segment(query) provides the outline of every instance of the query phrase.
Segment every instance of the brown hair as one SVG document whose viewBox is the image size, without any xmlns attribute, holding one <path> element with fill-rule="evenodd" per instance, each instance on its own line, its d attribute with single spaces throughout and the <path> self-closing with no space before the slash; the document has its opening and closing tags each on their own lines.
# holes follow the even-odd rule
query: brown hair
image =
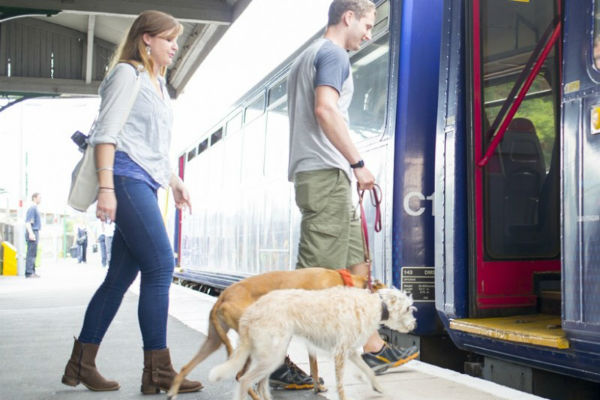
<svg viewBox="0 0 600 400">
<path fill-rule="evenodd" d="M 343 14 L 348 11 L 353 11 L 358 19 L 362 18 L 366 13 L 376 9 L 375 4 L 370 0 L 334 0 L 329 7 L 328 18 L 328 26 L 337 25 L 341 20 Z"/>
<path fill-rule="evenodd" d="M 146 46 L 142 37 L 146 33 L 152 36 L 160 35 L 166 38 L 171 39 L 175 38 L 182 33 L 183 27 L 174 17 L 164 12 L 153 10 L 148 10 L 141 13 L 134 21 L 127 34 L 113 55 L 109 68 L 110 71 L 118 62 L 127 62 L 136 65 L 142 65 L 151 75 L 154 74 L 154 63 L 150 56 L 146 53 Z M 161 77 L 166 74 L 166 67 L 162 67 L 160 73 Z"/>
</svg>

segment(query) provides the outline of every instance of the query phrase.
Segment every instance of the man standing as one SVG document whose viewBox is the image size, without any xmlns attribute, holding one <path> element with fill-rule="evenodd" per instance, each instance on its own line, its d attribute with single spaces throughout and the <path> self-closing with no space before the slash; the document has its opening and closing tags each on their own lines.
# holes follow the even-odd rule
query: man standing
<svg viewBox="0 0 600 400">
<path fill-rule="evenodd" d="M 354 274 L 368 276 L 368 265 L 364 263 L 364 254 L 360 229 L 360 221 L 353 210 L 351 190 L 352 176 L 356 178 L 360 189 L 368 190 L 373 188 L 375 180 L 350 137 L 348 112 L 354 89 L 348 51 L 359 50 L 362 42 L 371 39 L 371 32 L 375 22 L 375 4 L 369 0 L 334 0 L 329 8 L 328 25 L 324 37 L 317 40 L 302 53 L 292 66 L 288 80 L 288 108 L 290 124 L 290 145 L 288 179 L 294 183 L 297 204 L 302 214 L 301 230 L 297 268 L 320 266 L 337 269 L 346 267 Z M 363 358 L 375 372 L 381 373 L 389 368 L 400 365 L 418 356 L 418 349 L 414 346 L 408 349 L 397 348 L 383 341 L 376 332 L 364 346 Z"/>
<path fill-rule="evenodd" d="M 25 278 L 37 278 L 40 276 L 36 274 L 35 267 L 35 261 L 37 254 L 39 239 L 39 232 L 41 228 L 41 217 L 37 206 L 41 203 L 41 194 L 36 192 L 32 196 L 32 204 L 27 211 L 25 220 L 26 232 L 26 237 L 25 237 L 27 245 Z"/>
<path fill-rule="evenodd" d="M 112 246 L 112 240 L 114 232 L 114 226 L 112 223 L 108 223 L 104 221 L 100 221 L 100 234 L 98 237 L 98 242 L 100 246 L 101 258 L 101 263 L 103 267 L 107 267 L 109 265 Z"/>
<path fill-rule="evenodd" d="M 79 227 L 78 225 L 77 232 L 78 258 L 78 263 L 87 263 L 87 256 L 88 236 L 87 229 L 83 221 Z"/>
</svg>

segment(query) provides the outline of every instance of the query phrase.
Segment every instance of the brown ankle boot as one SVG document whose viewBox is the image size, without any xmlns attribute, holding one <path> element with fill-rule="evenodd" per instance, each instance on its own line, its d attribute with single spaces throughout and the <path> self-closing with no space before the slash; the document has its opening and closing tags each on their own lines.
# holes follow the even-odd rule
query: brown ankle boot
<svg viewBox="0 0 600 400">
<path fill-rule="evenodd" d="M 107 380 L 100 375 L 95 365 L 95 358 L 98 351 L 99 345 L 87 343 L 83 343 L 75 339 L 71 356 L 66 366 L 64 374 L 62 378 L 62 383 L 71 386 L 75 386 L 81 383 L 89 389 L 93 391 L 110 391 L 117 390 L 121 387 L 117 382 Z"/>
<path fill-rule="evenodd" d="M 171 363 L 169 349 L 165 348 L 160 350 L 144 350 L 144 366 L 142 378 L 141 390 L 143 394 L 155 394 L 160 392 L 160 390 L 167 391 L 170 389 L 173 380 L 177 374 Z M 178 393 L 184 393 L 198 391 L 204 387 L 200 382 L 184 379 L 179 389 Z"/>
</svg>

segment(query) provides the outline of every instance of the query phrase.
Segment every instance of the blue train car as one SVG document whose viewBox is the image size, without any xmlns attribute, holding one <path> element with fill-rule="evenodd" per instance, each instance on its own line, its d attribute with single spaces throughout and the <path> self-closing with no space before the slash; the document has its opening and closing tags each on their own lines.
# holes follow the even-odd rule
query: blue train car
<svg viewBox="0 0 600 400">
<path fill-rule="evenodd" d="M 547 388 L 536 387 L 536 377 L 547 372 L 600 382 L 600 238 L 600 176 L 598 169 L 600 140 L 600 0 L 474 0 L 470 1 L 446 0 L 444 4 L 435 162 L 435 285 L 436 307 L 446 330 L 457 346 L 484 356 L 483 375 L 491 378 L 510 367 L 521 373 L 522 389 L 554 397 Z M 552 390 L 561 384 L 563 391 L 575 390 L 558 377 Z M 598 386 L 592 386 L 590 398 L 599 398 Z"/>
</svg>

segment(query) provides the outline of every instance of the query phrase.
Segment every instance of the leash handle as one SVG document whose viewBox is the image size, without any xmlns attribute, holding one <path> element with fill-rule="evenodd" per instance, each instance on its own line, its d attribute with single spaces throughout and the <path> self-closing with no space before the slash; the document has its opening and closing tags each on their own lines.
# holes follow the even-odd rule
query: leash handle
<svg viewBox="0 0 600 400">
<path fill-rule="evenodd" d="M 357 182 L 357 190 L 359 199 L 359 203 L 361 223 L 361 229 L 363 245 L 363 249 L 365 257 L 365 261 L 368 265 L 368 288 L 372 291 L 372 273 L 368 233 L 368 228 L 363 204 L 364 190 L 360 189 Z M 370 191 L 371 203 L 375 207 L 376 211 L 374 227 L 374 232 L 380 232 L 382 227 L 381 222 L 381 213 L 380 209 L 381 199 L 381 189 L 376 183 Z"/>
</svg>

